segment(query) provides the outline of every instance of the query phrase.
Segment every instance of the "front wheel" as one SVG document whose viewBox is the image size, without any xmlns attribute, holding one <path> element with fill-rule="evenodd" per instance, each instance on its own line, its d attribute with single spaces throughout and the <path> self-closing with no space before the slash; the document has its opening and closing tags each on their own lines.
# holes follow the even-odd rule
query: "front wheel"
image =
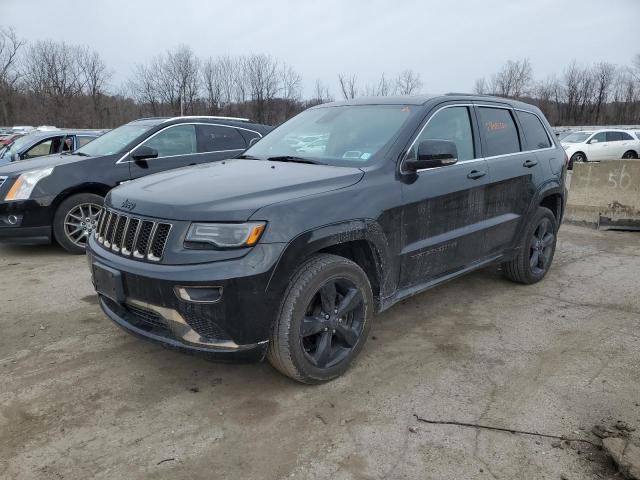
<svg viewBox="0 0 640 480">
<path fill-rule="evenodd" d="M 328 254 L 317 254 L 303 264 L 293 276 L 282 302 L 280 313 L 273 327 L 268 350 L 268 358 L 271 364 L 282 373 L 302 383 L 315 384 L 328 381 L 343 374 L 362 349 L 370 329 L 373 305 L 372 290 L 366 274 L 357 264 L 345 258 Z"/>
<path fill-rule="evenodd" d="M 575 162 L 587 162 L 587 159 L 585 155 L 581 152 L 578 152 L 574 154 L 570 157 L 568 169 L 572 169 Z"/>
<path fill-rule="evenodd" d="M 73 254 L 83 254 L 89 237 L 96 229 L 102 209 L 104 198 L 98 195 L 89 193 L 83 193 L 74 195 L 64 200 L 59 206 L 55 214 L 53 224 L 54 235 L 56 240 L 64 249 Z"/>
<path fill-rule="evenodd" d="M 525 230 L 524 239 L 515 258 L 502 264 L 502 271 L 506 278 L 517 283 L 532 284 L 542 280 L 547 273 L 552 263 L 556 247 L 557 221 L 553 213 L 545 207 L 539 207 Z"/>
</svg>

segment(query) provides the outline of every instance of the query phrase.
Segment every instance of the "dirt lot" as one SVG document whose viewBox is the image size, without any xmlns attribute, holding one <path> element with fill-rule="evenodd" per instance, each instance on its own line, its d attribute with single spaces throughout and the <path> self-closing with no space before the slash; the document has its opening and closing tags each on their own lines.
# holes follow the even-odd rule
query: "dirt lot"
<svg viewBox="0 0 640 480">
<path fill-rule="evenodd" d="M 587 444 L 573 443 L 571 448 L 553 448 L 554 439 L 449 425 L 433 425 L 416 421 L 414 414 L 428 419 L 466 422 L 596 440 L 590 432 L 592 425 L 622 420 L 640 428 L 640 233 L 597 232 L 564 225 L 553 270 L 543 283 L 528 288 L 505 282 L 494 269 L 484 270 L 406 301 L 379 317 L 361 359 L 345 377 L 320 387 L 301 386 L 279 375 L 266 364 L 224 365 L 167 350 L 131 337 L 114 326 L 101 314 L 91 290 L 85 258 L 67 256 L 55 247 L 21 248 L 0 247 L 0 478 L 116 478 L 367 479 L 400 478 L 433 479 L 571 479 L 618 478 L 603 454 Z"/>
</svg>

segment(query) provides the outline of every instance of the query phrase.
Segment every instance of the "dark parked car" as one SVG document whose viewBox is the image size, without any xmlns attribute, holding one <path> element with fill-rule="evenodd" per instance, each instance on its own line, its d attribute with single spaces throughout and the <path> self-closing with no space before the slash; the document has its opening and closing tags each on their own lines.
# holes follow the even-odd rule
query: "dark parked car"
<svg viewBox="0 0 640 480">
<path fill-rule="evenodd" d="M 253 139 L 260 138 L 272 128 L 239 119 L 215 117 L 178 117 L 174 118 L 151 118 L 134 121 L 107 133 L 72 153 L 29 159 L 0 166 L 0 241 L 25 244 L 48 243 L 54 239 L 67 250 L 74 253 L 84 253 L 87 236 L 93 232 L 99 217 L 104 197 L 110 189 L 121 183 L 150 174 L 180 167 L 229 158 L 241 154 Z"/>
<path fill-rule="evenodd" d="M 103 134 L 103 131 L 81 130 L 52 130 L 32 133 L 22 136 L 6 146 L 6 148 L 0 150 L 0 164 L 54 154 L 69 153 L 83 146 Z"/>
<path fill-rule="evenodd" d="M 105 213 L 86 251 L 103 312 L 127 331 L 167 345 L 220 357 L 267 359 L 281 372 L 301 382 L 318 383 L 341 375 L 363 347 L 373 315 L 410 296 L 481 267 L 499 263 L 508 279 L 529 285 L 542 279 L 551 266 L 565 202 L 566 157 L 540 110 L 528 104 L 490 97 L 454 95 L 365 99 L 313 107 L 280 126 L 237 159 L 152 175 L 112 190 L 107 196 Z M 311 150 L 297 140 L 312 138 Z"/>
</svg>

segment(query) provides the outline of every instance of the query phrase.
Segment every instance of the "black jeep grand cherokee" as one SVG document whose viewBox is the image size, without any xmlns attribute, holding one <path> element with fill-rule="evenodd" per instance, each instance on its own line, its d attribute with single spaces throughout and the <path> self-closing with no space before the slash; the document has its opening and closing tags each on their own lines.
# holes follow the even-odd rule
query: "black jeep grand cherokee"
<svg viewBox="0 0 640 480">
<path fill-rule="evenodd" d="M 301 382 L 318 383 L 341 375 L 361 350 L 369 332 L 372 314 L 386 309 L 402 299 L 488 264 L 501 263 L 504 274 L 513 281 L 529 284 L 542 280 L 551 265 L 565 202 L 566 158 L 540 111 L 531 105 L 497 98 L 454 94 L 434 97 L 375 98 L 323 105 L 307 110 L 272 132 L 237 159 L 152 175 L 112 190 L 106 198 L 106 209 L 87 253 L 102 308 L 115 323 L 132 333 L 181 349 L 210 352 L 214 357 L 267 358 L 281 372 Z"/>
</svg>

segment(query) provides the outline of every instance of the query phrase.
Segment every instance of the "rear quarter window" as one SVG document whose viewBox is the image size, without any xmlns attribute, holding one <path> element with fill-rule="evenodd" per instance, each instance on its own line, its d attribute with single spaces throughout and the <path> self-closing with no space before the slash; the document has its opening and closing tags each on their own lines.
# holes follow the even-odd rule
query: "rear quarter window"
<svg viewBox="0 0 640 480">
<path fill-rule="evenodd" d="M 502 108 L 484 107 L 478 107 L 480 129 L 485 141 L 485 149 L 484 156 L 487 157 L 515 153 L 520 151 L 520 143 L 517 128 L 510 110 Z"/>
<path fill-rule="evenodd" d="M 543 125 L 538 117 L 534 114 L 522 111 L 516 111 L 516 114 L 521 125 L 523 132 L 524 150 L 533 150 L 547 148 L 551 147 L 551 142 Z"/>
</svg>

